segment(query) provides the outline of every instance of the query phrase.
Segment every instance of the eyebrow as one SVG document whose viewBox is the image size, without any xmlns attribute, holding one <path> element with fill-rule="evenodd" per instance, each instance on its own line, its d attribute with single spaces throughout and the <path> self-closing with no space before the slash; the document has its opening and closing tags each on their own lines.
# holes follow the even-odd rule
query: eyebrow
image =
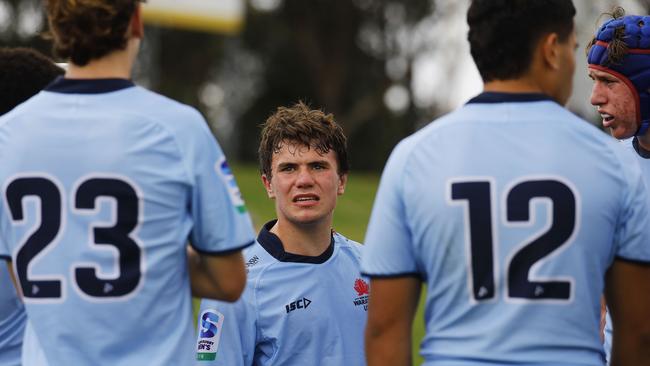
<svg viewBox="0 0 650 366">
<path fill-rule="evenodd" d="M 315 165 L 322 165 L 329 166 L 331 165 L 329 161 L 325 160 L 313 160 L 315 161 L 310 161 L 306 163 L 306 164 L 310 166 Z M 282 168 L 286 167 L 299 165 L 299 163 L 293 162 L 279 162 L 277 166 L 278 168 Z"/>
</svg>

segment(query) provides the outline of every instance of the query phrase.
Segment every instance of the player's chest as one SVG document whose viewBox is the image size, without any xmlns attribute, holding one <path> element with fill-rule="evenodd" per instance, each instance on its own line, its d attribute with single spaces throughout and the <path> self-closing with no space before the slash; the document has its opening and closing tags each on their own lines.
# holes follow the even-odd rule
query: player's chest
<svg viewBox="0 0 650 366">
<path fill-rule="evenodd" d="M 370 290 L 368 279 L 361 278 L 356 267 L 355 270 L 321 271 L 316 270 L 296 271 L 289 276 L 278 276 L 269 281 L 262 283 L 262 287 L 258 289 L 258 320 L 261 327 L 268 333 L 282 334 L 287 332 L 300 333 L 307 332 L 313 334 L 320 331 L 322 336 L 332 331 L 339 331 L 348 327 L 355 329 L 365 327 Z"/>
</svg>

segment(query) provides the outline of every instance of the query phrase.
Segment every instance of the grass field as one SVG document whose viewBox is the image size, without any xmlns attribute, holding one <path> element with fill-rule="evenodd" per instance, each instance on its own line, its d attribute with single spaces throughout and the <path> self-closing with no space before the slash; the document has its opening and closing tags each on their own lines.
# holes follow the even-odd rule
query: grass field
<svg viewBox="0 0 650 366">
<path fill-rule="evenodd" d="M 375 174 L 361 173 L 354 173 L 350 175 L 345 194 L 339 198 L 334 217 L 334 229 L 352 240 L 363 242 L 365 232 L 377 187 L 379 177 Z M 268 199 L 260 178 L 259 172 L 256 166 L 250 165 L 235 164 L 232 168 L 241 192 L 255 224 L 256 228 L 260 228 L 264 223 L 275 217 L 273 201 Z M 421 364 L 421 359 L 417 353 L 418 346 L 424 332 L 422 317 L 422 300 L 414 324 L 413 341 L 414 364 Z"/>
</svg>

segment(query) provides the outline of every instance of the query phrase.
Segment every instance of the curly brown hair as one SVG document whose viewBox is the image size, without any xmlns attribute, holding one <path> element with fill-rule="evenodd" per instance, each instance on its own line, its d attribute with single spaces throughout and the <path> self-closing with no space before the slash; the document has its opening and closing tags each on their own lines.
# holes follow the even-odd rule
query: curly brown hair
<svg viewBox="0 0 650 366">
<path fill-rule="evenodd" d="M 628 47 L 624 40 L 625 34 L 625 27 L 623 26 L 616 28 L 614 36 L 607 46 L 607 65 L 620 64 L 627 53 Z M 612 19 L 618 19 L 625 16 L 625 11 L 621 6 L 616 6 L 609 12 L 604 13 L 598 18 L 608 17 Z M 597 42 L 595 35 L 587 44 L 585 50 L 588 56 L 592 46 Z"/>
<path fill-rule="evenodd" d="M 320 110 L 313 110 L 301 101 L 291 107 L 280 107 L 262 124 L 261 139 L 258 151 L 260 168 L 260 172 L 271 179 L 272 155 L 277 153 L 286 142 L 297 143 L 312 148 L 320 154 L 326 154 L 332 149 L 336 154 L 339 175 L 346 174 L 349 170 L 349 165 L 346 146 L 346 138 L 341 127 L 336 123 L 332 114 L 326 114 Z"/>
<path fill-rule="evenodd" d="M 53 51 L 58 56 L 69 60 L 76 65 L 82 66 L 87 65 L 89 61 L 103 57 L 113 51 L 124 49 L 128 41 L 127 31 L 138 0 L 45 0 L 49 26 L 50 30 L 47 35 L 53 39 Z"/>
</svg>

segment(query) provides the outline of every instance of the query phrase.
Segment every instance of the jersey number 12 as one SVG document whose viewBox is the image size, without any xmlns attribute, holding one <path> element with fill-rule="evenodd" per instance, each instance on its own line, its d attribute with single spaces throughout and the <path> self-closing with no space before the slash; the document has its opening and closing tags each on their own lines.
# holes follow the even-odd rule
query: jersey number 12
<svg viewBox="0 0 650 366">
<path fill-rule="evenodd" d="M 545 231 L 521 246 L 510 257 L 510 261 L 506 265 L 506 279 L 507 297 L 513 299 L 542 300 L 567 300 L 571 299 L 572 279 L 564 280 L 530 281 L 529 276 L 532 266 L 560 248 L 570 243 L 576 226 L 576 196 L 568 185 L 558 180 L 550 179 L 520 181 L 504 192 L 505 220 L 508 225 L 528 224 L 531 220 L 529 208 L 533 199 L 544 199 L 550 202 L 551 210 L 548 215 L 549 222 Z M 456 201 L 464 201 L 469 238 L 471 261 L 469 268 L 471 273 L 472 287 L 471 291 L 476 302 L 495 298 L 494 242 L 492 208 L 492 180 L 476 180 L 474 181 L 456 181 L 451 184 L 451 200 Z"/>
</svg>

